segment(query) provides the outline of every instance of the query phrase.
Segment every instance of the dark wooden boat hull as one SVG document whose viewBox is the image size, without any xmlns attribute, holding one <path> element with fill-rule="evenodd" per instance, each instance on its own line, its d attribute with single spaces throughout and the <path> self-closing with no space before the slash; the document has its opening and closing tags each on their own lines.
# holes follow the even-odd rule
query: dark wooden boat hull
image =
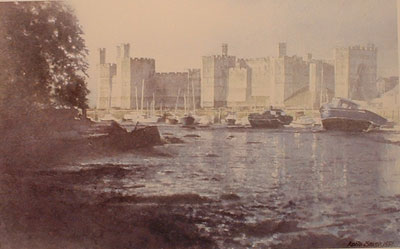
<svg viewBox="0 0 400 249">
<path fill-rule="evenodd" d="M 372 128 L 376 128 L 381 126 L 387 123 L 386 119 L 375 113 L 367 110 L 361 109 L 335 108 L 328 105 L 323 105 L 320 110 L 321 116 L 321 121 L 324 129 L 329 130 L 352 131 L 356 131 L 360 132 L 362 131 L 366 131 Z"/>
<path fill-rule="evenodd" d="M 285 126 L 283 125 L 288 125 L 293 121 L 293 117 L 292 116 L 284 115 L 286 116 L 278 115 L 270 115 L 253 113 L 249 115 L 248 119 L 251 126 L 255 128 L 279 128 Z"/>
<path fill-rule="evenodd" d="M 254 128 L 278 128 L 283 127 L 284 124 L 277 119 L 267 119 L 269 120 L 261 119 L 249 119 L 250 125 Z"/>
<path fill-rule="evenodd" d="M 366 131 L 371 128 L 374 128 L 373 124 L 369 121 L 365 120 L 358 120 L 342 118 L 329 118 L 327 119 L 323 119 L 322 122 L 324 129 L 329 130 L 343 131 L 358 132 Z"/>
<path fill-rule="evenodd" d="M 226 119 L 227 126 L 228 125 L 235 125 L 236 121 L 236 119 Z"/>
<path fill-rule="evenodd" d="M 195 120 L 193 117 L 189 116 L 181 118 L 181 121 L 182 125 L 187 126 L 193 125 Z"/>
</svg>

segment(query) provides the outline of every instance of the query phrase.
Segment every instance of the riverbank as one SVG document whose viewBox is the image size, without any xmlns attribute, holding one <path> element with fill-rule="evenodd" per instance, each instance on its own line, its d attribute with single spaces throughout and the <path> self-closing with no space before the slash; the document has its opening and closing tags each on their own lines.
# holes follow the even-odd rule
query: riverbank
<svg viewBox="0 0 400 249">
<path fill-rule="evenodd" d="M 151 206 L 128 207 L 107 204 L 107 199 L 116 197 L 112 193 L 107 196 L 95 196 L 77 188 L 78 184 L 89 184 L 105 175 L 114 175 L 123 178 L 124 170 L 114 166 L 106 167 L 99 165 L 90 170 L 75 173 L 58 171 L 59 165 L 73 164 L 78 160 L 108 156 L 116 156 L 123 152 L 110 146 L 95 149 L 87 139 L 66 139 L 43 137 L 42 139 L 10 140 L 6 143 L 1 144 L 3 154 L 0 181 L 1 204 L 0 209 L 0 248 L 125 248 L 212 248 L 214 244 L 212 240 L 201 235 L 192 221 L 181 214 L 171 214 L 168 207 L 161 203 Z M 149 147 L 134 149 L 130 153 L 135 153 L 158 157 L 158 153 Z"/>
</svg>

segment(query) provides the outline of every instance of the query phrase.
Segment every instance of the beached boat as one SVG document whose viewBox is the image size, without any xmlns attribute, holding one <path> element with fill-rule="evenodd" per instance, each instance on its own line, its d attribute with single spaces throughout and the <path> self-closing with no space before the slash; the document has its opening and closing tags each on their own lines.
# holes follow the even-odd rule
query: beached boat
<svg viewBox="0 0 400 249">
<path fill-rule="evenodd" d="M 350 100 L 342 98 L 335 98 L 329 103 L 325 104 L 320 108 L 321 120 L 323 127 L 327 130 L 357 131 L 367 131 L 373 129 L 378 128 L 386 124 L 387 120 L 379 115 L 373 112 L 363 109 L 356 103 Z"/>
<path fill-rule="evenodd" d="M 280 109 L 270 108 L 270 109 L 263 112 L 262 114 L 258 113 L 253 113 L 249 114 L 248 119 L 250 123 L 251 126 L 256 128 L 277 128 L 281 127 L 285 125 L 289 125 L 292 121 L 294 117 L 287 115 L 284 111 Z"/>
</svg>

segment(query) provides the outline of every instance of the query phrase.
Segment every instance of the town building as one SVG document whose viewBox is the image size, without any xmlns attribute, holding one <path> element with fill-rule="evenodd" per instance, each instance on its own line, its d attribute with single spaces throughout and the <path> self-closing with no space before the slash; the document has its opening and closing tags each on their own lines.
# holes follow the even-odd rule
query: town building
<svg viewBox="0 0 400 249">
<path fill-rule="evenodd" d="M 365 46 L 353 46 L 345 48 L 335 48 L 335 96 L 347 98 L 355 100 L 361 100 L 368 101 L 377 96 L 376 82 L 377 78 L 377 48 L 372 44 Z"/>
</svg>

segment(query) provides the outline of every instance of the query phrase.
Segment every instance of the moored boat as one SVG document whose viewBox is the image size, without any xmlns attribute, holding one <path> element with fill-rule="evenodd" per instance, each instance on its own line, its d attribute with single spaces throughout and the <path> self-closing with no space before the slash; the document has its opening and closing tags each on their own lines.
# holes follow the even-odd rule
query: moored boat
<svg viewBox="0 0 400 249">
<path fill-rule="evenodd" d="M 329 130 L 354 131 L 367 131 L 373 129 L 378 128 L 386 124 L 387 120 L 379 115 L 373 112 L 363 109 L 356 103 L 350 100 L 342 98 L 335 98 L 329 103 L 325 104 L 320 108 L 321 120 L 324 129 Z"/>
<path fill-rule="evenodd" d="M 166 119 L 166 123 L 169 124 L 175 125 L 176 124 L 179 122 L 178 118 L 174 115 L 169 115 L 171 116 L 167 116 Z"/>
<path fill-rule="evenodd" d="M 305 116 L 304 112 L 301 112 L 303 114 L 299 114 L 300 112 L 298 113 L 296 113 L 295 119 L 292 121 L 291 126 L 295 128 L 309 128 L 313 127 L 316 123 L 316 122 L 312 117 L 306 116 Z"/>
<path fill-rule="evenodd" d="M 257 128 L 277 128 L 281 127 L 285 125 L 289 125 L 292 122 L 293 118 L 292 116 L 286 114 L 283 110 L 274 108 L 271 107 L 270 109 L 263 112 L 262 114 L 258 113 L 253 113 L 249 114 L 248 119 L 250 123 L 251 126 Z"/>
<path fill-rule="evenodd" d="M 182 124 L 182 125 L 187 126 L 194 125 L 194 121 L 195 121 L 194 117 L 191 117 L 193 116 L 189 114 L 185 114 L 180 120 Z"/>
<path fill-rule="evenodd" d="M 226 124 L 229 125 L 235 125 L 237 119 L 236 114 L 237 113 L 230 112 L 225 119 Z"/>
</svg>

